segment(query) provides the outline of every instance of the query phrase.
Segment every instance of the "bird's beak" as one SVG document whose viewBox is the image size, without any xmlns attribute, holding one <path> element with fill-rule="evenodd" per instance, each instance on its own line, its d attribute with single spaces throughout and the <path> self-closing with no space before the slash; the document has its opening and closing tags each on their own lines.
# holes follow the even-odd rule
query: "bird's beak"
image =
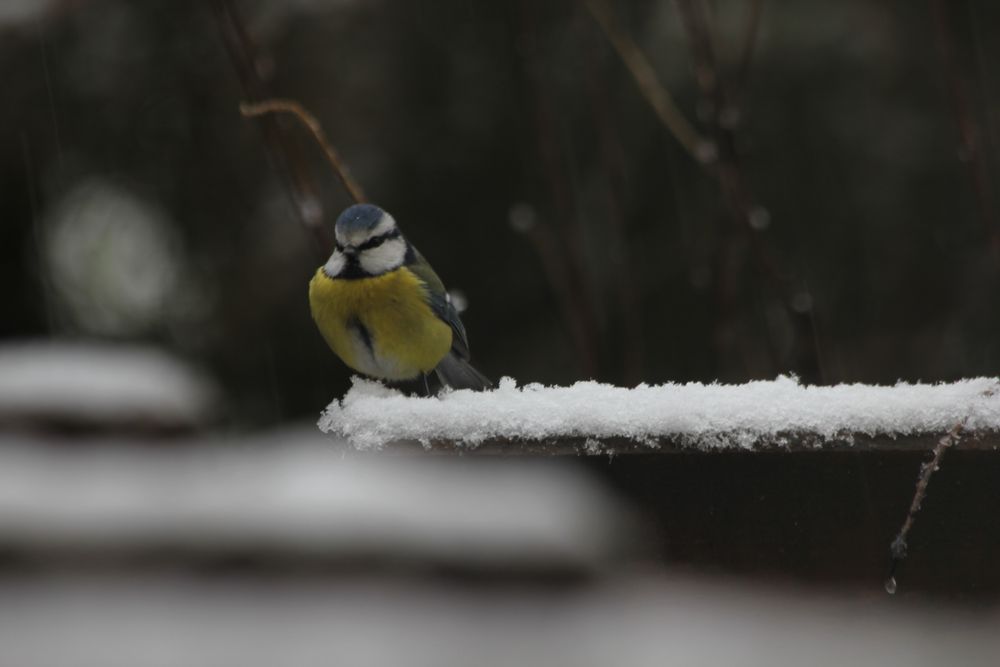
<svg viewBox="0 0 1000 667">
<path fill-rule="evenodd" d="M 357 253 L 357 249 L 353 246 L 349 245 L 345 245 L 342 250 L 343 253 L 348 256 L 353 256 Z"/>
</svg>

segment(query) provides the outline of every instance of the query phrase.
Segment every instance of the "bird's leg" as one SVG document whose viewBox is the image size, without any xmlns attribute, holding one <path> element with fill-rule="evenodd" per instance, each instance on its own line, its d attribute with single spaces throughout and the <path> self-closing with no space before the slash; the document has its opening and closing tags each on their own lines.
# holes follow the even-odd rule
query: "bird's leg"
<svg viewBox="0 0 1000 667">
<path fill-rule="evenodd" d="M 431 392 L 429 386 L 428 378 L 426 373 L 422 373 L 422 377 L 425 391 L 425 397 L 431 397 Z"/>
</svg>

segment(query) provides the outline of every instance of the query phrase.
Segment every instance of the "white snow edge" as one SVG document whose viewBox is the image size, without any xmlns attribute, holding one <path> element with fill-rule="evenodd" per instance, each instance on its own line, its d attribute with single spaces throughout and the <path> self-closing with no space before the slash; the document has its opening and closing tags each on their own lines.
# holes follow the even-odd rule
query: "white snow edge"
<svg viewBox="0 0 1000 667">
<path fill-rule="evenodd" d="M 167 352 L 154 347 L 130 344 L 41 340 L 26 340 L 0 344 L 0 421 L 26 419 L 63 419 L 108 425 L 144 420 L 160 424 L 183 425 L 199 425 L 210 421 L 218 408 L 219 392 L 208 377 Z"/>
<path fill-rule="evenodd" d="M 654 445 L 657 439 L 668 437 L 683 445 L 705 449 L 728 448 L 752 449 L 764 442 L 780 444 L 789 433 L 808 433 L 822 441 L 854 435 L 899 436 L 947 431 L 961 421 L 969 431 L 1000 431 L 1000 382 L 995 378 L 978 378 L 940 384 L 901 383 L 891 386 L 848 384 L 829 386 L 802 385 L 796 377 L 782 376 L 770 381 L 754 381 L 739 385 L 691 383 L 636 386 L 631 389 L 585 380 L 566 387 L 529 384 L 519 388 L 511 377 L 502 378 L 497 388 L 487 392 L 449 391 L 434 397 L 408 397 L 375 381 L 354 377 L 352 386 L 342 400 L 333 400 L 317 422 L 321 431 L 345 438 L 359 450 L 378 449 L 393 441 L 417 440 L 427 446 L 433 441 L 445 441 L 472 447 L 491 439 L 540 440 L 564 437 L 594 439 L 621 437 Z"/>
<path fill-rule="evenodd" d="M 181 554 L 252 553 L 349 559 L 377 555 L 433 563 L 492 568 L 560 567 L 574 570 L 606 567 L 630 542 L 633 523 L 629 509 L 583 470 L 539 465 L 526 460 L 487 466 L 464 465 L 458 461 L 418 462 L 406 457 L 353 457 L 317 432 L 283 429 L 267 433 L 229 437 L 210 436 L 183 447 L 143 447 L 132 441 L 71 441 L 23 436 L 0 436 L 0 545 L 27 553 L 94 554 L 102 558 L 157 550 Z"/>
</svg>

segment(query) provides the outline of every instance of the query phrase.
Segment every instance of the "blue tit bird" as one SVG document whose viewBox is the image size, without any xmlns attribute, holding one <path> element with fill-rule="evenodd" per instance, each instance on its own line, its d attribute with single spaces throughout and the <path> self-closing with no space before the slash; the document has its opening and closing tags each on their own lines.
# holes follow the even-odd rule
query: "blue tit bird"
<svg viewBox="0 0 1000 667">
<path fill-rule="evenodd" d="M 309 285 L 309 297 L 312 316 L 320 332 L 330 347 L 347 366 L 367 376 L 392 381 L 423 379 L 426 387 L 427 375 L 434 370 L 442 383 L 456 389 L 467 388 L 481 390 L 492 386 L 491 382 L 469 364 L 470 354 L 465 328 L 441 280 L 426 260 L 405 238 L 391 215 L 373 204 L 356 204 L 342 212 L 335 224 L 335 248 L 326 264 L 317 270 Z"/>
</svg>

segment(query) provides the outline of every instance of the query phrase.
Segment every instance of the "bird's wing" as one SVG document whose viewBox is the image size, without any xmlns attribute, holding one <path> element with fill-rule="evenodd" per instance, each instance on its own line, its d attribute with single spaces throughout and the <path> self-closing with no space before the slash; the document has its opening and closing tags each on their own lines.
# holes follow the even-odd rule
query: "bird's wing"
<svg viewBox="0 0 1000 667">
<path fill-rule="evenodd" d="M 457 311 L 452 304 L 449 296 L 441 280 L 427 261 L 414 247 L 412 259 L 404 265 L 419 278 L 427 287 L 430 306 L 436 315 L 450 326 L 454 333 L 452 347 L 461 358 L 465 360 L 470 359 L 470 354 L 466 331 Z"/>
</svg>

